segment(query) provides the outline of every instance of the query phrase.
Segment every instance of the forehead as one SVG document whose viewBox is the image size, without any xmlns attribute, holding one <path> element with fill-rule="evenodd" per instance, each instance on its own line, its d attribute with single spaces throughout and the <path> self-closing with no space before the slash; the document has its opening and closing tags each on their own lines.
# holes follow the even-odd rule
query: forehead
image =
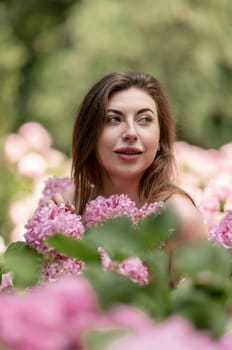
<svg viewBox="0 0 232 350">
<path fill-rule="evenodd" d="M 130 88 L 125 90 L 121 90 L 117 92 L 114 93 L 110 98 L 108 104 L 108 108 L 124 108 L 127 106 L 132 106 L 135 108 L 151 108 L 155 111 L 157 110 L 155 101 L 154 100 L 147 92 L 141 89 L 132 87 Z"/>
</svg>

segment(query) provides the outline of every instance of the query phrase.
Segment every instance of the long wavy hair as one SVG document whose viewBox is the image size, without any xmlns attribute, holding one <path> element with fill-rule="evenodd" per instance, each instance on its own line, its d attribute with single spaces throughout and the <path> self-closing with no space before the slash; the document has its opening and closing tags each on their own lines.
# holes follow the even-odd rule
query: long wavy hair
<svg viewBox="0 0 232 350">
<path fill-rule="evenodd" d="M 92 87 L 85 97 L 79 109 L 75 122 L 73 131 L 72 152 L 72 175 L 75 185 L 75 190 L 74 201 L 79 213 L 82 214 L 89 198 L 93 187 L 102 188 L 101 168 L 96 157 L 95 150 L 97 142 L 105 123 L 106 111 L 108 106 L 109 100 L 114 93 L 134 87 L 142 90 L 149 94 L 153 99 L 157 107 L 160 130 L 160 148 L 155 157 L 152 163 L 142 176 L 139 186 L 139 192 L 140 198 L 144 201 L 149 202 L 166 198 L 176 192 L 183 192 L 172 183 L 172 178 L 174 162 L 173 151 L 173 144 L 175 140 L 175 125 L 168 98 L 164 89 L 159 81 L 151 75 L 140 72 L 114 72 L 104 77 Z"/>
</svg>

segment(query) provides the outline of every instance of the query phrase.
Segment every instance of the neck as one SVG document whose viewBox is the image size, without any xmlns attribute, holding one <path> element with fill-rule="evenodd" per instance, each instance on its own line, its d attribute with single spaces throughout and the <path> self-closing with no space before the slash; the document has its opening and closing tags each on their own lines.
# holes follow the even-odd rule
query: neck
<svg viewBox="0 0 232 350">
<path fill-rule="evenodd" d="M 95 196 L 102 195 L 100 196 L 108 197 L 114 194 L 124 194 L 128 195 L 131 200 L 135 201 L 136 205 L 139 207 L 143 204 L 139 198 L 138 189 L 139 191 L 139 182 L 137 179 L 134 181 L 130 179 L 131 180 L 124 181 L 126 180 L 121 181 L 117 179 L 111 179 L 107 181 L 104 181 L 104 187 L 100 189 L 96 189 Z"/>
</svg>

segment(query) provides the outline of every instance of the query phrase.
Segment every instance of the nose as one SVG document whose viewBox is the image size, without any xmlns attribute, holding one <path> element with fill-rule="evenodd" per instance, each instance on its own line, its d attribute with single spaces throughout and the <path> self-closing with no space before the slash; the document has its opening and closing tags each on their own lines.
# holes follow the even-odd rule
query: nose
<svg viewBox="0 0 232 350">
<path fill-rule="evenodd" d="M 138 138 L 137 131 L 135 126 L 132 122 L 131 124 L 127 125 L 125 129 L 124 131 L 123 129 L 122 137 L 123 141 L 136 141 Z"/>
</svg>

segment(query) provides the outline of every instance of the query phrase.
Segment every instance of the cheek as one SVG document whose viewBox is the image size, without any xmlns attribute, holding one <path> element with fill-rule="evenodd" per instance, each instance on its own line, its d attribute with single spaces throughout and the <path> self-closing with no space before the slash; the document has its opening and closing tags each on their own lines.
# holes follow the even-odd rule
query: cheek
<svg viewBox="0 0 232 350">
<path fill-rule="evenodd" d="M 96 145 L 96 152 L 95 150 L 96 157 L 101 165 L 107 157 L 107 154 L 111 148 L 110 142 L 111 140 L 108 136 L 108 134 L 102 133 Z"/>
</svg>

